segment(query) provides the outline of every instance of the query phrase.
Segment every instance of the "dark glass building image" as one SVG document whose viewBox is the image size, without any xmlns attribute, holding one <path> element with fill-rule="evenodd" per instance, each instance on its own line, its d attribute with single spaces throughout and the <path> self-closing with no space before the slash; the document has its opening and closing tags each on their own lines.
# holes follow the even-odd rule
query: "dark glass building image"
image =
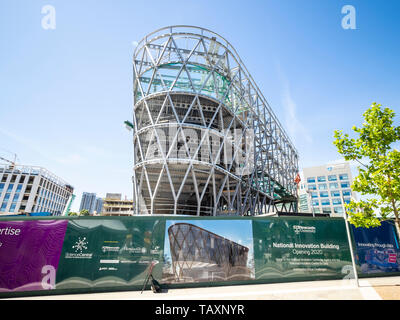
<svg viewBox="0 0 400 320">
<path fill-rule="evenodd" d="M 213 281 L 248 280 L 254 278 L 254 272 L 253 267 L 249 266 L 249 259 L 253 259 L 249 255 L 249 248 L 209 231 L 190 223 L 175 223 L 168 228 L 168 236 L 170 248 L 171 262 L 164 270 L 163 275 L 163 281 L 171 283 Z"/>
</svg>

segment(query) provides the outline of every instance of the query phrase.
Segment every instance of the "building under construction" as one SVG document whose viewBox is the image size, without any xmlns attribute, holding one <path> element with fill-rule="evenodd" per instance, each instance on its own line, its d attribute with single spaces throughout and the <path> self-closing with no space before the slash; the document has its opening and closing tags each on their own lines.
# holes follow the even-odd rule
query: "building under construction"
<svg viewBox="0 0 400 320">
<path fill-rule="evenodd" d="M 295 180 L 298 170 L 298 154 L 283 128 L 231 44 L 218 34 L 203 28 L 187 26 L 173 26 L 158 30 L 148 35 L 138 43 L 133 56 L 134 88 L 133 136 L 134 152 L 134 164 L 133 173 L 135 214 L 179 214 L 203 216 L 236 215 L 259 215 L 274 211 L 297 212 L 297 190 Z"/>
</svg>

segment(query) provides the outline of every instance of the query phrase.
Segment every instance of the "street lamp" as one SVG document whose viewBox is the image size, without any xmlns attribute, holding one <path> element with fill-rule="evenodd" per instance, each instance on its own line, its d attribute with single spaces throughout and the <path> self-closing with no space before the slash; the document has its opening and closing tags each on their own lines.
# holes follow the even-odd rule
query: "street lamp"
<svg viewBox="0 0 400 320">
<path fill-rule="evenodd" d="M 126 127 L 127 130 L 129 131 L 133 130 L 134 126 L 133 125 L 130 121 L 124 121 L 124 123 Z"/>
</svg>

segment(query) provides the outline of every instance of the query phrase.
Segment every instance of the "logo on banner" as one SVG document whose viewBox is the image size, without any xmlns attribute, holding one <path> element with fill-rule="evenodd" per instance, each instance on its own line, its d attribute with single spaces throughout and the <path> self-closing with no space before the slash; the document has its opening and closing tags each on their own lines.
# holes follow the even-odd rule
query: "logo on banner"
<svg viewBox="0 0 400 320">
<path fill-rule="evenodd" d="M 74 251 L 77 252 L 82 253 L 82 251 L 87 249 L 87 244 L 86 237 L 85 237 L 82 239 L 79 237 L 74 246 L 71 247 L 76 250 Z"/>
<path fill-rule="evenodd" d="M 89 248 L 87 247 L 88 243 L 85 237 L 81 238 L 80 236 L 72 247 L 72 249 L 76 252 L 72 253 L 67 252 L 65 256 L 65 258 L 70 259 L 91 259 L 93 255 L 93 253 L 88 253 L 84 252 Z"/>
<path fill-rule="evenodd" d="M 316 228 L 313 226 L 305 226 L 295 225 L 294 224 L 293 229 L 296 234 L 303 233 L 316 233 Z"/>
</svg>

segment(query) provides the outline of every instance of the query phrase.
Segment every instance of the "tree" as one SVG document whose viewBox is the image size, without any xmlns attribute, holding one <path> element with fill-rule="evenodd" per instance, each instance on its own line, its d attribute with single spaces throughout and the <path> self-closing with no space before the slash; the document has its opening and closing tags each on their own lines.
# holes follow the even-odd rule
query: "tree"
<svg viewBox="0 0 400 320">
<path fill-rule="evenodd" d="M 393 125 L 395 115 L 394 111 L 388 108 L 381 108 L 380 104 L 373 103 L 370 108 L 363 113 L 364 121 L 361 128 L 354 126 L 351 129 L 359 136 L 355 138 L 350 138 L 348 134 L 343 134 L 342 130 L 335 130 L 334 135 L 335 141 L 333 142 L 339 152 L 347 161 L 351 160 L 359 162 L 358 170 L 359 174 L 355 178 L 351 187 L 355 191 L 360 192 L 363 196 L 370 196 L 364 200 L 356 201 L 353 199 L 345 206 L 348 210 L 349 222 L 357 227 L 372 227 L 379 226 L 381 220 L 386 220 L 394 217 L 397 230 L 400 235 L 400 225 L 399 221 L 400 205 L 400 151 L 394 148 L 394 145 L 400 141 L 400 126 Z M 378 209 L 380 217 L 375 213 Z"/>
<path fill-rule="evenodd" d="M 79 215 L 84 216 L 89 216 L 90 214 L 88 210 L 86 209 L 82 209 L 84 210 L 81 210 Z"/>
<path fill-rule="evenodd" d="M 70 212 L 69 211 L 68 216 L 78 216 L 78 213 L 76 212 Z"/>
</svg>

